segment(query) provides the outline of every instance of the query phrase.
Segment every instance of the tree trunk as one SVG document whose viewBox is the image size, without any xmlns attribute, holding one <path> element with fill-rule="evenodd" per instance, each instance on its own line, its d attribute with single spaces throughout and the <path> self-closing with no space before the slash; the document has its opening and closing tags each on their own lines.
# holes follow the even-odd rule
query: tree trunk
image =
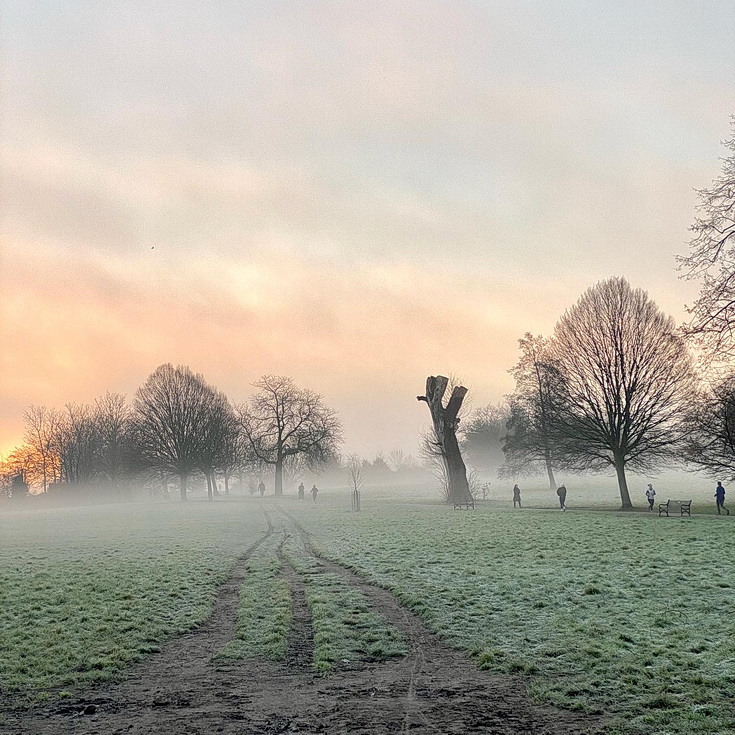
<svg viewBox="0 0 735 735">
<path fill-rule="evenodd" d="M 625 461 L 621 458 L 615 458 L 615 466 L 622 505 L 622 509 L 632 509 L 633 507 L 630 497 L 625 472 Z"/>
<path fill-rule="evenodd" d="M 205 475 L 207 482 L 207 489 L 208 501 L 212 501 L 213 499 L 212 477 L 210 472 L 206 472 Z"/>
<path fill-rule="evenodd" d="M 447 502 L 452 503 L 465 502 L 471 498 L 465 465 L 461 453 L 456 435 L 456 431 L 459 421 L 457 416 L 468 389 L 462 386 L 455 387 L 445 409 L 442 405 L 442 399 L 448 384 L 448 379 L 443 376 L 429 376 L 426 382 L 426 396 L 417 396 L 417 400 L 427 402 L 432 418 L 434 433 L 447 469 L 447 476 L 449 484 Z"/>
<path fill-rule="evenodd" d="M 275 466 L 275 496 L 283 496 L 283 458 L 278 456 Z"/>
<path fill-rule="evenodd" d="M 547 453 L 545 460 L 545 463 L 547 471 L 549 481 L 550 485 L 550 489 L 552 492 L 556 490 L 556 483 L 555 478 L 553 472 L 552 465 L 549 457 Z"/>
<path fill-rule="evenodd" d="M 224 476 L 224 492 L 225 496 L 230 494 L 229 483 L 229 473 L 225 471 Z"/>
<path fill-rule="evenodd" d="M 182 501 L 188 501 L 187 494 L 187 485 L 188 475 L 184 474 L 180 474 L 180 493 Z"/>
</svg>

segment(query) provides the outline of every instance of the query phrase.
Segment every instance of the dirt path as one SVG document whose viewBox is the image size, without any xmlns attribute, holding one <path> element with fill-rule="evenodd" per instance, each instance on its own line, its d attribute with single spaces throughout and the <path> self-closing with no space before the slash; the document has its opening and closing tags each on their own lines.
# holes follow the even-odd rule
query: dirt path
<svg viewBox="0 0 735 735">
<path fill-rule="evenodd" d="M 160 653 L 133 667 L 123 683 L 97 687 L 78 699 L 54 703 L 28 711 L 6 710 L 0 733 L 16 735 L 99 735 L 208 734 L 272 735 L 279 733 L 379 734 L 384 733 L 490 733 L 498 735 L 521 733 L 580 735 L 600 732 L 600 720 L 529 703 L 523 679 L 480 672 L 467 657 L 443 644 L 387 591 L 373 586 L 338 565 L 319 558 L 325 570 L 339 574 L 368 598 L 373 608 L 404 635 L 409 648 L 408 656 L 380 663 L 356 664 L 329 677 L 318 676 L 312 671 L 313 633 L 301 578 L 285 563 L 283 574 L 292 591 L 293 619 L 287 659 L 282 662 L 213 660 L 213 656 L 234 636 L 238 595 L 249 555 L 273 533 L 283 532 L 301 536 L 309 554 L 315 554 L 306 533 L 288 513 L 277 517 L 287 528 L 279 532 L 267 512 L 268 532 L 239 559 L 226 583 L 220 588 L 211 617 L 199 628 L 164 645 Z"/>
</svg>

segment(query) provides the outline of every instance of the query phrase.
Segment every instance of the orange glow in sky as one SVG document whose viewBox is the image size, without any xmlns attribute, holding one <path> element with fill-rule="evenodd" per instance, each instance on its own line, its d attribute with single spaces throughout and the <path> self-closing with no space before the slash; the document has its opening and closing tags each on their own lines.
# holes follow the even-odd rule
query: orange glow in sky
<svg viewBox="0 0 735 735">
<path fill-rule="evenodd" d="M 502 2 L 263 2 L 208 5 L 131 2 L 60 5 L 40 0 L 3 2 L 0 120 L 1 209 L 0 332 L 0 452 L 21 442 L 23 409 L 31 403 L 59 407 L 70 401 L 90 402 L 107 390 L 130 394 L 162 362 L 185 363 L 238 402 L 248 398 L 251 383 L 265 373 L 285 374 L 321 394 L 343 417 L 347 451 L 369 456 L 399 447 L 413 454 L 429 413 L 415 400 L 428 374 L 455 373 L 471 388 L 475 406 L 498 401 L 513 388 L 507 371 L 516 360 L 518 339 L 527 331 L 544 334 L 590 284 L 616 274 L 647 290 L 663 309 L 681 321 L 699 286 L 678 279 L 673 255 L 685 252 L 699 189 L 716 176 L 732 110 L 735 14 L 729 2 L 712 0 L 705 14 L 691 3 L 570 3 Z"/>
</svg>

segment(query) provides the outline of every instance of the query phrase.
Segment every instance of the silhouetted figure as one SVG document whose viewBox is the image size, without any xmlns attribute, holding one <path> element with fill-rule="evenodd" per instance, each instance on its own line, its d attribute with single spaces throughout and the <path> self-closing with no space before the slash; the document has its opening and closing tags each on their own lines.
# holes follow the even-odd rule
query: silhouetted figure
<svg viewBox="0 0 735 735">
<path fill-rule="evenodd" d="M 304 500 L 305 494 L 305 489 L 302 481 L 298 487 L 298 499 L 300 500 Z"/>
<path fill-rule="evenodd" d="M 656 493 L 652 486 L 652 484 L 648 484 L 647 489 L 645 493 L 647 500 L 649 508 L 649 512 L 653 512 L 654 506 L 654 500 Z"/>
<path fill-rule="evenodd" d="M 260 494 L 261 497 L 263 497 L 265 492 L 265 485 L 263 481 L 261 480 L 258 486 L 258 490 Z"/>
<path fill-rule="evenodd" d="M 521 492 L 519 487 L 516 483 L 513 488 L 513 505 L 515 509 L 517 503 L 518 508 L 522 508 L 521 501 Z"/>
<path fill-rule="evenodd" d="M 567 490 L 564 484 L 560 485 L 556 491 L 559 501 L 561 511 L 566 511 L 566 500 Z"/>
<path fill-rule="evenodd" d="M 725 489 L 719 481 L 718 481 L 714 496 L 716 500 L 717 514 L 722 514 L 720 513 L 724 510 L 727 516 L 730 514 L 728 509 L 724 507 L 725 497 Z"/>
<path fill-rule="evenodd" d="M 310 492 L 312 496 L 314 504 L 315 503 L 317 502 L 318 489 L 316 485 L 314 484 L 311 489 Z"/>
</svg>

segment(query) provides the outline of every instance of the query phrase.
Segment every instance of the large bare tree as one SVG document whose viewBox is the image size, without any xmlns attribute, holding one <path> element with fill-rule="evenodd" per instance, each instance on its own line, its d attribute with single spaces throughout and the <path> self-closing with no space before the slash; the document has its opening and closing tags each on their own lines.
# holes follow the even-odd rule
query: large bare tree
<svg viewBox="0 0 735 735">
<path fill-rule="evenodd" d="M 187 501 L 187 485 L 190 475 L 201 467 L 206 445 L 211 439 L 208 433 L 213 414 L 212 407 L 219 400 L 217 391 L 207 383 L 202 375 L 193 373 L 187 366 L 174 367 L 169 363 L 158 367 L 137 391 L 133 403 L 134 432 L 140 458 L 147 467 L 179 476 L 181 500 Z"/>
<path fill-rule="evenodd" d="M 608 465 L 615 469 L 623 508 L 632 507 L 626 479 L 626 468 L 650 470 L 662 459 L 672 457 L 680 439 L 685 408 L 691 400 L 694 383 L 692 364 L 684 341 L 676 332 L 673 319 L 663 313 L 642 289 L 633 289 L 624 278 L 615 277 L 598 283 L 587 290 L 561 318 L 555 328 L 552 351 L 564 378 L 564 395 L 557 427 L 559 445 L 563 447 L 569 461 L 581 468 L 598 469 Z"/>
<path fill-rule="evenodd" d="M 699 297 L 689 311 L 692 317 L 686 327 L 687 334 L 694 337 L 710 363 L 718 363 L 735 357 L 735 115 L 732 119 L 733 137 L 723 143 L 732 153 L 723 159 L 722 173 L 709 188 L 698 190 L 700 202 L 697 207 L 698 215 L 690 229 L 695 234 L 690 243 L 690 254 L 677 259 L 686 279 L 701 278 L 702 284 Z"/>
<path fill-rule="evenodd" d="M 515 392 L 508 397 L 509 412 L 503 448 L 505 460 L 502 470 L 503 476 L 515 476 L 536 473 L 540 470 L 546 472 L 551 490 L 556 490 L 554 465 L 559 465 L 559 453 L 554 451 L 553 426 L 564 392 L 561 372 L 549 349 L 549 341 L 540 335 L 535 336 L 527 332 L 519 341 L 521 355 L 517 363 L 510 371 L 515 380 Z"/>
<path fill-rule="evenodd" d="M 284 464 L 288 458 L 300 456 L 312 467 L 317 467 L 334 454 L 342 439 L 342 428 L 335 412 L 324 404 L 322 396 L 310 390 L 298 388 L 290 377 L 271 375 L 266 375 L 252 385 L 258 390 L 245 405 L 239 407 L 238 411 L 241 427 L 256 457 L 262 462 L 273 467 L 275 472 L 275 495 L 283 495 L 283 478 Z"/>
</svg>

